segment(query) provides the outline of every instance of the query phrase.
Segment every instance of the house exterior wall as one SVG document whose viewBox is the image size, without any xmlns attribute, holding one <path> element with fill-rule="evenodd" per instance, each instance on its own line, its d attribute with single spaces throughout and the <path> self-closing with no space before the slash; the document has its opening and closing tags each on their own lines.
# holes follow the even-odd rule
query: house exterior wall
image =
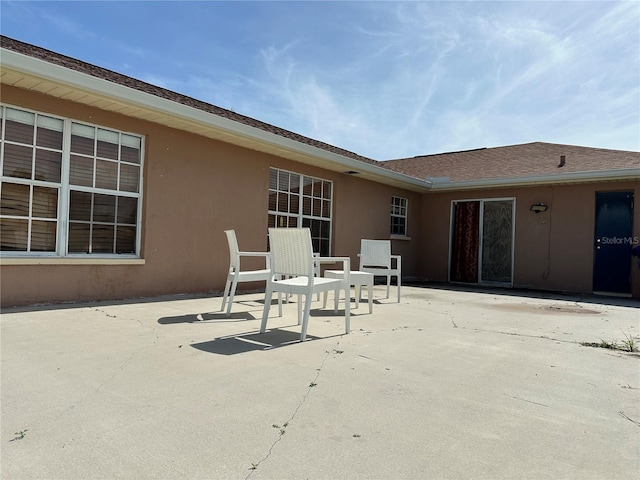
<svg viewBox="0 0 640 480">
<path fill-rule="evenodd" d="M 595 219 L 595 192 L 614 191 L 634 191 L 636 199 L 640 198 L 640 187 L 637 182 L 606 182 L 584 184 L 495 189 L 425 194 L 423 198 L 420 265 L 419 271 L 421 276 L 430 281 L 447 281 L 448 273 L 451 202 L 455 200 L 514 197 L 516 202 L 513 277 L 513 287 L 582 293 L 592 293 Z M 632 257 L 632 296 L 640 298 L 640 269 Z M 633 223 L 633 237 L 640 238 L 640 208 L 635 207 Z M 531 204 L 540 202 L 550 205 L 547 212 L 537 214 L 529 210 Z"/>
<path fill-rule="evenodd" d="M 3 85 L 2 96 L 3 103 L 143 135 L 145 140 L 141 255 L 145 264 L 110 264 L 92 260 L 63 260 L 63 265 L 44 259 L 38 264 L 2 264 L 0 279 L 1 306 L 54 302 L 105 300 L 180 293 L 199 293 L 223 290 L 228 266 L 228 251 L 224 229 L 235 229 L 241 251 L 265 251 L 267 247 L 267 224 L 269 167 L 276 167 L 333 181 L 332 255 L 350 255 L 356 266 L 360 238 L 389 238 L 391 194 L 409 198 L 409 233 L 418 231 L 422 202 L 419 194 L 277 157 L 110 112 Z M 418 240 L 394 241 L 393 251 L 403 255 L 407 275 L 417 274 Z M 246 269 L 259 266 L 247 261 Z M 260 287 L 245 284 L 246 288 Z"/>
</svg>

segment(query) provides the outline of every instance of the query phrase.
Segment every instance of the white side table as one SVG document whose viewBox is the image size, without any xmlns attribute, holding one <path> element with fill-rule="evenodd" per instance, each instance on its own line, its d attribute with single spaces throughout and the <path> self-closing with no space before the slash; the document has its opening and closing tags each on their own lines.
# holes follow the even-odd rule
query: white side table
<svg viewBox="0 0 640 480">
<path fill-rule="evenodd" d="M 361 287 L 365 286 L 368 287 L 368 293 L 369 313 L 372 314 L 373 296 L 373 287 L 374 275 L 368 272 L 356 271 L 350 271 L 349 274 L 351 285 L 355 287 L 355 308 L 358 308 L 361 296 Z M 323 275 L 327 278 L 342 279 L 344 278 L 344 270 L 325 270 Z M 326 308 L 327 292 L 324 292 L 324 303 L 323 308 Z M 339 290 L 338 292 L 337 290 L 335 300 L 337 306 Z M 345 301 L 350 301 L 350 299 L 345 299 Z"/>
</svg>

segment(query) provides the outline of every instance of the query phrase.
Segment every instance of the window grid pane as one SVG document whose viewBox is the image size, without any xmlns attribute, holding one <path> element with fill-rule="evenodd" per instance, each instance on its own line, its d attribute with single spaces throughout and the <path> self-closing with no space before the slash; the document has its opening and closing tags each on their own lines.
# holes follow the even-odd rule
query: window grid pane
<svg viewBox="0 0 640 480">
<path fill-rule="evenodd" d="M 0 229 L 1 233 L 0 238 L 2 251 L 17 251 L 26 252 L 28 244 L 28 219 L 0 218 Z"/>
<path fill-rule="evenodd" d="M 33 145 L 35 115 L 29 114 L 28 118 L 20 118 L 19 121 L 13 120 L 8 117 L 6 121 L 5 130 L 5 141 L 31 145 Z"/>
<path fill-rule="evenodd" d="M 31 227 L 31 238 L 30 251 L 47 252 L 55 252 L 56 246 L 57 226 L 57 222 L 53 221 L 45 221 L 33 220 Z"/>
<path fill-rule="evenodd" d="M 32 179 L 33 148 L 25 146 L 9 144 L 4 144 L 3 161 L 3 175 L 17 178 Z"/>
</svg>

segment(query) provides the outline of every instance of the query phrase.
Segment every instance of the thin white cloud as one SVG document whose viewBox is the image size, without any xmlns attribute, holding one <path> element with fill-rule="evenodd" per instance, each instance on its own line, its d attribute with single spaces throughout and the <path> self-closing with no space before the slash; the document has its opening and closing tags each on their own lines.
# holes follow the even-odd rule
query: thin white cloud
<svg viewBox="0 0 640 480">
<path fill-rule="evenodd" d="M 171 39 L 152 29 L 130 36 L 115 35 L 109 25 L 101 25 L 99 19 L 76 15 L 76 8 L 55 8 L 47 4 L 26 4 L 42 13 L 31 17 L 71 43 L 91 36 L 90 57 L 77 57 L 376 159 L 393 158 L 444 151 L 536 141 L 545 141 L 640 150 L 640 3 L 634 2 L 385 2 L 277 3 L 261 2 L 257 8 L 247 9 L 244 3 L 199 2 L 197 9 L 188 3 L 169 22 L 174 30 Z M 222 20 L 216 29 L 197 30 L 204 12 Z M 145 3 L 123 3 L 121 7 L 135 9 L 136 16 L 144 15 Z M 168 8 L 154 9 L 155 16 L 172 11 Z M 90 3 L 83 3 L 83 13 L 91 13 Z"/>
</svg>

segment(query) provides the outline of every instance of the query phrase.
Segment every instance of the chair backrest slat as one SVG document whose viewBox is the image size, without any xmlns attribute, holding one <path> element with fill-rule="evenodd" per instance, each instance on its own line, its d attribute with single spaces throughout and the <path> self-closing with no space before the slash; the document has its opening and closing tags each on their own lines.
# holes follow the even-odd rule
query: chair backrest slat
<svg viewBox="0 0 640 480">
<path fill-rule="evenodd" d="M 271 263 L 272 273 L 276 275 L 297 276 L 304 276 L 313 277 L 313 271 L 314 267 L 313 258 L 313 250 L 310 232 L 308 228 L 269 228 L 269 239 L 271 258 Z"/>
<path fill-rule="evenodd" d="M 388 240 L 377 240 L 361 239 L 360 264 L 360 268 L 365 267 L 384 267 L 391 268 L 391 242 Z"/>
</svg>

